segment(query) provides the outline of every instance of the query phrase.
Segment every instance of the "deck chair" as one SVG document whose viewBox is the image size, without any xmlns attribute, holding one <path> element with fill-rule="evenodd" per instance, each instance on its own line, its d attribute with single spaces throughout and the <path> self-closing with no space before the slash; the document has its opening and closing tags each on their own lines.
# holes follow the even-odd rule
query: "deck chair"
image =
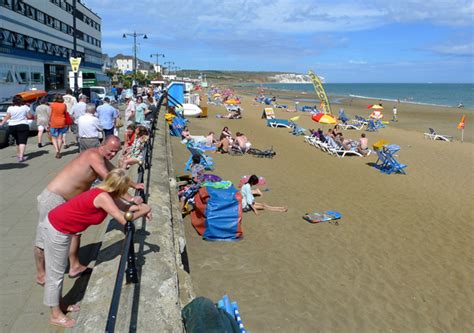
<svg viewBox="0 0 474 333">
<path fill-rule="evenodd" d="M 207 170 L 212 170 L 214 165 L 214 163 L 213 158 L 204 154 L 202 150 L 198 148 L 191 145 L 187 145 L 187 149 L 190 151 L 191 155 L 186 163 L 185 167 L 185 171 L 190 171 L 190 170 L 192 163 L 192 159 L 193 155 L 198 155 L 201 157 L 200 164 Z"/>
<path fill-rule="evenodd" d="M 348 130 L 352 129 L 356 130 L 360 130 L 363 128 L 364 124 L 356 123 L 341 123 L 337 124 L 337 127 L 340 128 L 344 130 Z"/>
<path fill-rule="evenodd" d="M 376 125 L 374 120 L 372 119 L 370 119 L 366 125 L 367 126 L 366 131 L 371 132 L 378 131 L 378 127 Z"/>
<path fill-rule="evenodd" d="M 382 172 L 387 174 L 396 173 L 406 174 L 404 169 L 408 166 L 399 162 L 396 158 L 395 153 L 399 150 L 399 146 L 395 145 L 386 145 L 381 148 L 376 150 L 378 158 L 376 162 L 375 167 Z"/>
<path fill-rule="evenodd" d="M 356 115 L 355 118 L 354 122 L 356 122 L 363 125 L 367 125 L 368 124 L 368 120 L 358 115 Z"/>
<path fill-rule="evenodd" d="M 269 118 L 271 119 L 267 119 L 267 126 L 274 128 L 281 127 L 288 128 L 292 128 L 292 125 L 290 121 L 285 119 Z"/>
<path fill-rule="evenodd" d="M 349 120 L 349 119 L 345 113 L 345 110 L 341 108 L 339 111 L 339 114 L 338 119 L 344 124 L 346 124 Z"/>
<path fill-rule="evenodd" d="M 429 133 L 424 133 L 424 134 L 425 139 L 436 140 L 448 141 L 447 142 L 454 140 L 452 136 L 437 134 L 435 130 L 433 128 L 429 128 Z"/>
<path fill-rule="evenodd" d="M 351 149 L 349 150 L 344 149 L 346 148 L 341 147 L 339 148 L 331 148 L 332 153 L 338 157 L 344 157 L 347 155 L 353 155 L 361 157 L 363 157 L 363 155 L 356 150 Z"/>
<path fill-rule="evenodd" d="M 264 108 L 264 110 L 262 114 L 262 119 L 275 119 L 275 114 L 273 108 L 269 107 L 268 108 Z"/>
</svg>

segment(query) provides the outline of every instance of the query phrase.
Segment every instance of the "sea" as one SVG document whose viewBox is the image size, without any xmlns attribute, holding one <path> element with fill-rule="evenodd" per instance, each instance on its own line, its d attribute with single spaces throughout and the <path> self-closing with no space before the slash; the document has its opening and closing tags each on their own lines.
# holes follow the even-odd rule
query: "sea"
<svg viewBox="0 0 474 333">
<path fill-rule="evenodd" d="M 432 105 L 448 107 L 457 107 L 461 105 L 470 109 L 474 109 L 474 84 L 428 84 L 372 83 L 326 83 L 323 86 L 331 102 L 337 102 L 338 97 L 352 97 L 372 99 L 397 102 L 398 101 L 408 103 Z M 244 86 L 252 86 L 278 90 L 296 91 L 300 92 L 309 93 L 316 91 L 311 83 L 270 83 L 266 84 L 247 84 Z M 305 101 L 312 101 L 310 98 Z M 306 99 L 299 99 L 303 101 Z"/>
</svg>

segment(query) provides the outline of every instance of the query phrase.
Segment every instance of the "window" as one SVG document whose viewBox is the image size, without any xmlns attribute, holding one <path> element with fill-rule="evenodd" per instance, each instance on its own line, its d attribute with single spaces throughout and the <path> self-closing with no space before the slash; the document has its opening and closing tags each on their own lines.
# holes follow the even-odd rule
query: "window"
<svg viewBox="0 0 474 333">
<path fill-rule="evenodd" d="M 13 76 L 8 68 L 1 68 L 0 66 L 0 82 L 9 83 L 13 82 Z"/>
<path fill-rule="evenodd" d="M 2 0 L 1 2 L 3 6 L 10 8 L 11 8 L 10 0 Z"/>
<path fill-rule="evenodd" d="M 43 77 L 41 72 L 32 72 L 31 75 L 31 79 L 32 83 L 42 83 L 43 81 Z"/>
<path fill-rule="evenodd" d="M 28 74 L 30 73 L 26 72 L 22 71 L 23 72 L 15 72 L 16 74 L 16 78 L 19 83 L 28 83 Z"/>
<path fill-rule="evenodd" d="M 54 20 L 51 16 L 47 15 L 46 16 L 46 24 L 49 26 L 53 26 L 54 24 Z"/>
<path fill-rule="evenodd" d="M 68 33 L 68 25 L 62 22 L 61 23 L 61 31 L 65 33 Z"/>
<path fill-rule="evenodd" d="M 45 16 L 43 12 L 39 11 L 37 11 L 37 18 L 36 16 L 37 21 L 40 21 L 38 22 L 44 23 L 45 21 Z"/>
<path fill-rule="evenodd" d="M 62 22 L 58 21 L 60 20 L 54 19 L 54 28 L 58 30 L 60 30 L 60 23 Z"/>
<path fill-rule="evenodd" d="M 26 15 L 31 18 L 34 19 L 35 19 L 35 15 L 36 9 L 31 7 L 27 5 L 26 8 Z"/>
</svg>

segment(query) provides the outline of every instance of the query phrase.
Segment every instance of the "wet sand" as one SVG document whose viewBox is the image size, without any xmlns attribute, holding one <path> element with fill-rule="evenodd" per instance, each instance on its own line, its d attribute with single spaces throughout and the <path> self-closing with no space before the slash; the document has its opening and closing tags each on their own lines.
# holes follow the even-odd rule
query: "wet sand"
<svg viewBox="0 0 474 333">
<path fill-rule="evenodd" d="M 191 273 L 196 293 L 216 301 L 225 294 L 238 302 L 246 329 L 252 332 L 467 332 L 474 328 L 474 267 L 474 235 L 473 174 L 474 156 L 472 131 L 465 133 L 465 143 L 424 140 L 423 134 L 429 126 L 459 139 L 460 133 L 456 126 L 463 111 L 472 119 L 473 111 L 409 105 L 399 105 L 399 122 L 368 135 L 370 145 L 381 138 L 401 146 L 398 159 L 407 166 L 407 175 L 385 175 L 371 166 L 376 160 L 376 156 L 336 158 L 320 151 L 283 129 L 267 128 L 261 116 L 264 105 L 252 102 L 253 95 L 243 98 L 243 120 L 218 119 L 214 115 L 226 112 L 223 106 L 210 106 L 208 119 L 190 119 L 191 135 L 205 135 L 211 130 L 219 133 L 225 125 L 233 132 L 243 131 L 256 148 L 274 148 L 278 155 L 273 159 L 261 159 L 250 156 L 213 155 L 216 167 L 214 173 L 237 184 L 241 176 L 254 173 L 265 177 L 269 190 L 257 202 L 289 206 L 288 213 L 261 212 L 258 216 L 244 212 L 243 221 L 244 240 L 235 243 L 202 241 L 191 225 L 189 217 L 185 219 L 187 244 Z M 340 225 L 308 223 L 301 218 L 308 211 L 339 210 L 343 215 Z M 361 100 L 346 100 L 347 104 L 332 106 L 335 114 L 342 105 L 348 115 L 368 115 L 367 105 L 379 101 Z M 172 138 L 175 169 L 181 175 L 189 153 L 177 138 Z M 299 115 L 298 123 L 305 128 L 329 127 L 311 121 L 309 114 L 283 112 L 275 109 L 276 117 L 288 118 Z M 357 139 L 361 131 L 345 131 L 344 136 Z M 391 118 L 391 104 L 385 103 L 388 108 L 386 117 Z"/>
</svg>

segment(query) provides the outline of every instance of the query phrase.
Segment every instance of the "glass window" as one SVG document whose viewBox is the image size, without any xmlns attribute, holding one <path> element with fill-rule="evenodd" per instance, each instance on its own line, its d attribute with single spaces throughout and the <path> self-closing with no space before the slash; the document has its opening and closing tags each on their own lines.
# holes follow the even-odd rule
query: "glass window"
<svg viewBox="0 0 474 333">
<path fill-rule="evenodd" d="M 60 23 L 62 22 L 58 21 L 60 20 L 54 19 L 54 28 L 58 30 L 60 30 L 61 26 L 60 28 Z"/>
<path fill-rule="evenodd" d="M 28 79 L 29 73 L 27 72 L 17 72 L 17 78 L 19 83 L 28 83 L 29 80 Z"/>
<path fill-rule="evenodd" d="M 13 76 L 11 72 L 8 68 L 1 68 L 0 66 L 0 82 L 4 82 L 9 83 L 13 82 Z"/>
<path fill-rule="evenodd" d="M 54 20 L 51 16 L 47 15 L 46 16 L 46 24 L 49 26 L 53 26 L 54 24 Z"/>
<path fill-rule="evenodd" d="M 61 31 L 65 33 L 68 33 L 68 25 L 62 22 L 61 23 Z"/>
<path fill-rule="evenodd" d="M 42 83 L 43 81 L 43 76 L 41 72 L 32 72 L 31 75 L 31 81 L 34 83 Z"/>
<path fill-rule="evenodd" d="M 11 7 L 10 2 L 10 0 L 3 0 L 1 1 L 3 5 L 4 6 L 9 8 Z"/>
<path fill-rule="evenodd" d="M 40 23 L 44 23 L 45 19 L 44 13 L 40 11 L 37 11 L 37 18 L 36 16 L 37 21 L 42 22 Z"/>
</svg>

